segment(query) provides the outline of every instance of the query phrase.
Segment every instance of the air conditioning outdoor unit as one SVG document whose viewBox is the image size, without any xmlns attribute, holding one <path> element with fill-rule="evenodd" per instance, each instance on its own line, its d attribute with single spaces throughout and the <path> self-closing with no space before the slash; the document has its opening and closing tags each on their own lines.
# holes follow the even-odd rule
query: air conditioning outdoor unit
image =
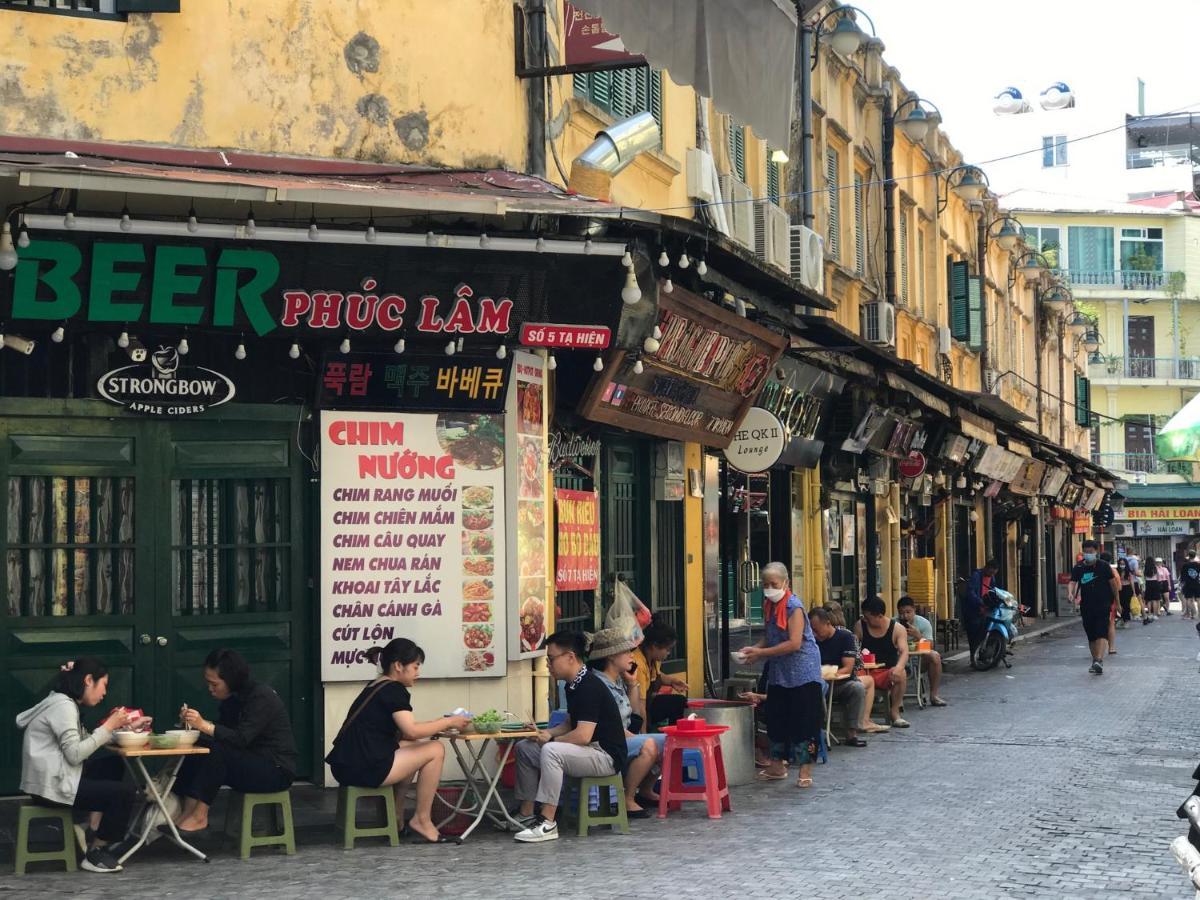
<svg viewBox="0 0 1200 900">
<path fill-rule="evenodd" d="M 790 216 L 774 203 L 755 203 L 754 208 L 755 240 L 756 252 L 761 260 L 788 273 L 792 271 L 790 240 Z"/>
<path fill-rule="evenodd" d="M 1128 525 L 1122 524 L 1114 524 L 1112 527 L 1112 532 L 1114 536 L 1119 537 L 1132 536 L 1132 533 Z"/>
<path fill-rule="evenodd" d="M 861 336 L 868 342 L 882 345 L 895 346 L 895 309 L 891 304 L 883 302 L 864 303 L 860 308 L 861 326 Z"/>
<path fill-rule="evenodd" d="M 731 236 L 750 251 L 755 251 L 754 209 L 755 205 L 753 194 L 750 188 L 733 175 L 719 175 L 719 184 L 723 199 L 727 204 L 725 208 L 731 229 Z"/>
<path fill-rule="evenodd" d="M 686 188 L 688 197 L 702 202 L 711 203 L 715 198 L 712 188 L 712 182 L 709 175 L 713 164 L 711 154 L 701 149 L 692 147 L 687 149 L 685 162 L 686 166 Z"/>
<path fill-rule="evenodd" d="M 824 238 L 814 231 L 802 225 L 790 225 L 790 252 L 792 276 L 807 288 L 817 294 L 824 294 Z"/>
<path fill-rule="evenodd" d="M 938 328 L 938 353 L 946 355 L 950 354 L 952 349 L 952 334 L 951 329 L 947 326 L 943 326 Z"/>
</svg>

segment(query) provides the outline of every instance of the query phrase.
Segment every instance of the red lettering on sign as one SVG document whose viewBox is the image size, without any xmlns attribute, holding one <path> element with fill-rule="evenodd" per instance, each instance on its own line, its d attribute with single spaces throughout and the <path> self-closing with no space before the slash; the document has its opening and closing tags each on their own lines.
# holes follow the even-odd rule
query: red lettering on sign
<svg viewBox="0 0 1200 900">
<path fill-rule="evenodd" d="M 308 322 L 309 327 L 335 329 L 340 327 L 341 321 L 341 311 L 345 297 L 339 293 L 331 293 L 317 292 L 312 295 L 312 309 Z"/>
<path fill-rule="evenodd" d="M 284 296 L 284 307 L 280 323 L 282 327 L 296 327 L 303 316 L 311 309 L 312 301 L 310 295 L 303 291 L 285 291 Z"/>
<path fill-rule="evenodd" d="M 399 329 L 403 324 L 403 314 L 406 308 L 406 302 L 404 298 L 398 295 L 389 295 L 381 299 L 377 314 L 377 320 L 380 328 L 386 331 L 393 331 Z"/>
</svg>

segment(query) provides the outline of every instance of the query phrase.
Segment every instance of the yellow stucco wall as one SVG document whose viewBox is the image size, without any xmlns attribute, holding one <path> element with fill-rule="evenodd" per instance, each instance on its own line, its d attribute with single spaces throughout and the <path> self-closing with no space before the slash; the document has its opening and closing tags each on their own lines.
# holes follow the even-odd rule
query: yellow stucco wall
<svg viewBox="0 0 1200 900">
<path fill-rule="evenodd" d="M 523 86 L 514 76 L 512 5 L 504 0 L 355 0 L 260 0 L 252 3 L 184 2 L 181 14 L 133 15 L 125 22 L 0 10 L 0 132 L 48 137 L 155 143 L 385 161 L 525 169 L 527 121 Z"/>
</svg>

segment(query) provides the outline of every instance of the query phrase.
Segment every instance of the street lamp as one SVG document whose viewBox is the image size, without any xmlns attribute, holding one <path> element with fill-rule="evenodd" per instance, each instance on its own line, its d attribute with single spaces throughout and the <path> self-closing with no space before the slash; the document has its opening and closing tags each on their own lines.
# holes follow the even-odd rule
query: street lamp
<svg viewBox="0 0 1200 900">
<path fill-rule="evenodd" d="M 1019 222 L 1010 216 L 1004 216 L 992 221 L 988 226 L 988 233 L 1004 251 L 1012 253 L 1022 240 L 1023 236 Z M 997 231 L 991 230 L 999 223 L 1000 227 Z"/>
<path fill-rule="evenodd" d="M 1086 352 L 1090 355 L 1098 353 L 1100 346 L 1101 340 L 1099 332 L 1095 327 L 1095 323 L 1092 322 L 1083 337 L 1082 344 Z"/>
<path fill-rule="evenodd" d="M 944 175 L 946 187 L 945 191 L 939 195 L 937 209 L 939 214 L 943 212 L 948 204 L 949 193 L 952 192 L 963 201 L 969 203 L 981 200 L 990 186 L 986 174 L 977 167 L 969 165 L 960 165 L 951 169 Z"/>
<path fill-rule="evenodd" d="M 812 51 L 811 68 L 815 70 L 820 39 L 825 38 L 831 47 L 839 54 L 846 57 L 853 56 L 868 39 L 868 35 L 861 30 L 852 14 L 861 15 L 870 26 L 872 38 L 876 35 L 874 23 L 864 11 L 854 6 L 841 5 L 832 9 L 819 19 L 813 28 L 815 38 Z M 836 22 L 832 28 L 822 30 L 826 22 L 836 18 Z"/>
<path fill-rule="evenodd" d="M 1085 336 L 1091 325 L 1091 321 L 1081 311 L 1076 311 L 1067 324 L 1072 334 L 1086 344 Z"/>
<path fill-rule="evenodd" d="M 936 105 L 916 95 L 912 95 L 898 105 L 891 115 L 894 125 L 900 129 L 912 142 L 920 144 L 925 141 L 929 133 L 941 120 L 941 113 Z M 902 119 L 900 115 L 909 105 L 913 106 Z M 927 112 L 924 106 L 929 106 L 933 112 Z"/>
<path fill-rule="evenodd" d="M 1014 268 L 1020 272 L 1029 283 L 1039 280 L 1043 272 L 1051 268 L 1048 261 L 1044 255 L 1037 251 L 1027 251 L 1016 261 Z"/>
<path fill-rule="evenodd" d="M 1042 295 L 1042 300 L 1046 307 L 1051 314 L 1057 316 L 1064 313 L 1071 301 L 1071 293 L 1060 285 L 1056 285 Z"/>
</svg>

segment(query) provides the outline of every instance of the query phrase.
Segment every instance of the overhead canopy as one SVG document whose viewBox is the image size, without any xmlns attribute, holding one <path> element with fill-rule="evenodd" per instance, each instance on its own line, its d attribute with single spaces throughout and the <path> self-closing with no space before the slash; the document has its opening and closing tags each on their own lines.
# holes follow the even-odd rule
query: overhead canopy
<svg viewBox="0 0 1200 900">
<path fill-rule="evenodd" d="M 1185 461 L 1200 462 L 1200 393 L 1173 416 L 1156 436 L 1155 440 L 1158 457 L 1166 461 Z"/>
<path fill-rule="evenodd" d="M 789 144 L 798 22 L 792 0 L 657 0 L 652 4 L 642 0 L 573 0 L 573 4 L 603 19 L 605 30 L 619 35 L 627 50 L 643 55 L 655 67 L 665 68 L 674 82 L 692 86 L 700 95 L 711 98 L 719 109 L 752 128 L 755 133 L 777 148 L 786 149 Z"/>
</svg>

